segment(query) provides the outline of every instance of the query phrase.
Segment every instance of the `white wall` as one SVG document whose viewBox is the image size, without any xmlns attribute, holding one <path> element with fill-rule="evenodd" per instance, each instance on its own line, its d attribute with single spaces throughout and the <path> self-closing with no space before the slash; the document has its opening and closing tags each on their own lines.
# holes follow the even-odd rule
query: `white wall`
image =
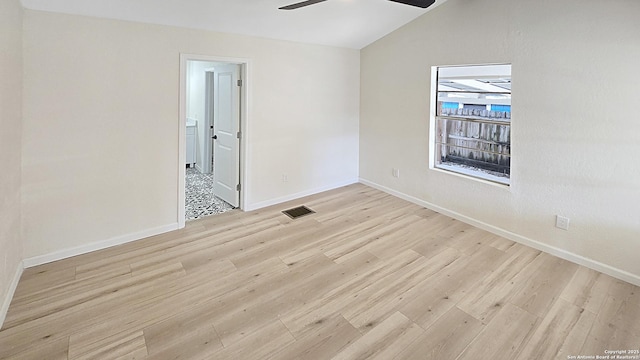
<svg viewBox="0 0 640 360">
<path fill-rule="evenodd" d="M 532 241 L 606 264 L 640 278 L 640 160 L 640 127 L 638 101 L 640 35 L 640 2 L 628 0 L 599 1 L 591 0 L 540 1 L 512 0 L 450 0 L 429 13 L 362 50 L 361 69 L 360 174 L 362 179 L 496 228 L 513 233 L 513 237 Z M 511 188 L 505 189 L 428 169 L 428 142 L 430 71 L 431 66 L 481 63 L 513 63 L 512 166 Z M 571 219 L 569 232 L 554 228 L 555 214 L 561 214 Z M 392 167 L 399 168 L 401 176 L 398 180 L 390 175 Z"/>
<path fill-rule="evenodd" d="M 22 127 L 21 121 L 22 115 L 22 9 L 18 0 L 2 0 L 0 5 L 0 170 L 0 326 L 1 326 L 20 272 L 23 253 L 23 249 L 20 226 L 20 192 L 21 172 L 20 167 Z"/>
<path fill-rule="evenodd" d="M 177 224 L 179 93 L 179 54 L 186 53 L 251 59 L 251 72 L 248 140 L 249 178 L 247 201 L 253 207 L 290 196 L 358 180 L 359 54 L 357 50 L 310 45 L 162 26 L 25 10 L 24 25 L 24 77 L 23 208 L 26 258 L 97 242 L 125 237 Z M 280 176 L 286 172 L 290 182 L 283 183 Z"/>
</svg>

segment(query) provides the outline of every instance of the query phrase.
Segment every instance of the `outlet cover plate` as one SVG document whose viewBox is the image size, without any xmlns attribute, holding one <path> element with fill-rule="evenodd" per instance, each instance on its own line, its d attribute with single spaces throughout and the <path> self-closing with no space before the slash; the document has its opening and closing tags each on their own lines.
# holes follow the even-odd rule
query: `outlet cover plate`
<svg viewBox="0 0 640 360">
<path fill-rule="evenodd" d="M 570 220 L 569 218 L 558 215 L 556 217 L 556 227 L 561 229 L 564 230 L 568 230 L 569 228 L 569 224 Z"/>
</svg>

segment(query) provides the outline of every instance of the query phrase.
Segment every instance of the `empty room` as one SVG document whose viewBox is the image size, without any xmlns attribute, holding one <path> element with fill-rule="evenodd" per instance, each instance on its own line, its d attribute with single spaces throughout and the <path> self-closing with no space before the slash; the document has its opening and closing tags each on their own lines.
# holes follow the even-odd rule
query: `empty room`
<svg viewBox="0 0 640 360">
<path fill-rule="evenodd" d="M 637 88 L 640 81 L 640 2 L 633 0 L 594 1 L 462 0 L 188 0 L 0 0 L 0 359 L 516 359 L 640 359 L 640 129 Z M 196 187 L 201 191 L 194 201 L 188 191 Z"/>
</svg>

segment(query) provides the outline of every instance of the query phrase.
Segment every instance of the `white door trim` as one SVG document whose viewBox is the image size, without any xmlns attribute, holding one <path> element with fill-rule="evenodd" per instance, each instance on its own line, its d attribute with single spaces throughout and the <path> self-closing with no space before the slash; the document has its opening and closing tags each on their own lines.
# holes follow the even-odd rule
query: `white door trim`
<svg viewBox="0 0 640 360">
<path fill-rule="evenodd" d="M 250 168 L 250 145 L 248 142 L 250 131 L 250 108 L 251 101 L 249 89 L 251 85 L 251 68 L 250 59 L 215 56 L 209 55 L 187 54 L 181 53 L 180 58 L 179 91 L 179 117 L 178 140 L 178 184 L 177 195 L 178 199 L 177 220 L 179 229 L 185 227 L 185 186 L 186 164 L 186 108 L 187 62 L 191 60 L 200 61 L 233 63 L 241 65 L 241 77 L 243 81 L 243 85 L 241 89 L 241 102 L 240 129 L 242 136 L 240 143 L 240 177 L 241 181 L 240 200 L 240 209 L 246 209 L 249 202 L 248 193 L 249 184 L 248 179 L 250 178 L 248 173 Z"/>
</svg>

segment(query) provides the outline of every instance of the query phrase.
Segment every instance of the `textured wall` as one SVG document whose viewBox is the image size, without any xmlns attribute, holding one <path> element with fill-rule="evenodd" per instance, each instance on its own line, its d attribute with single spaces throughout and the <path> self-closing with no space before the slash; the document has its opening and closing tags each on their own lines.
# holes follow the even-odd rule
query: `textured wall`
<svg viewBox="0 0 640 360">
<path fill-rule="evenodd" d="M 22 259 L 23 249 L 20 226 L 21 213 L 20 206 L 20 188 L 21 178 L 20 161 L 21 157 L 22 115 L 22 9 L 18 0 L 2 0 L 0 4 L 0 155 L 0 210 L 0 307 L 8 307 L 9 292 L 17 270 Z M 2 322 L 5 308 L 0 308 L 0 325 Z"/>
<path fill-rule="evenodd" d="M 250 205 L 358 179 L 359 54 L 357 50 L 310 45 L 162 26 L 25 10 L 24 25 L 24 96 L 23 189 L 25 256 L 30 257 L 178 223 L 178 196 L 179 57 L 181 53 L 251 59 L 248 172 L 247 199 Z M 288 183 L 281 182 L 283 172 L 288 174 Z"/>
<path fill-rule="evenodd" d="M 361 51 L 360 177 L 364 179 L 486 224 L 640 276 L 640 164 L 640 126 L 638 104 L 640 33 L 640 2 L 628 0 L 600 1 L 451 0 Z M 433 65 L 512 63 L 513 91 L 511 188 L 503 188 L 432 170 L 428 166 L 429 148 L 430 70 Z M 564 231 L 554 227 L 556 213 L 571 218 L 570 231 Z M 391 168 L 400 168 L 401 178 L 391 176 Z"/>
</svg>

